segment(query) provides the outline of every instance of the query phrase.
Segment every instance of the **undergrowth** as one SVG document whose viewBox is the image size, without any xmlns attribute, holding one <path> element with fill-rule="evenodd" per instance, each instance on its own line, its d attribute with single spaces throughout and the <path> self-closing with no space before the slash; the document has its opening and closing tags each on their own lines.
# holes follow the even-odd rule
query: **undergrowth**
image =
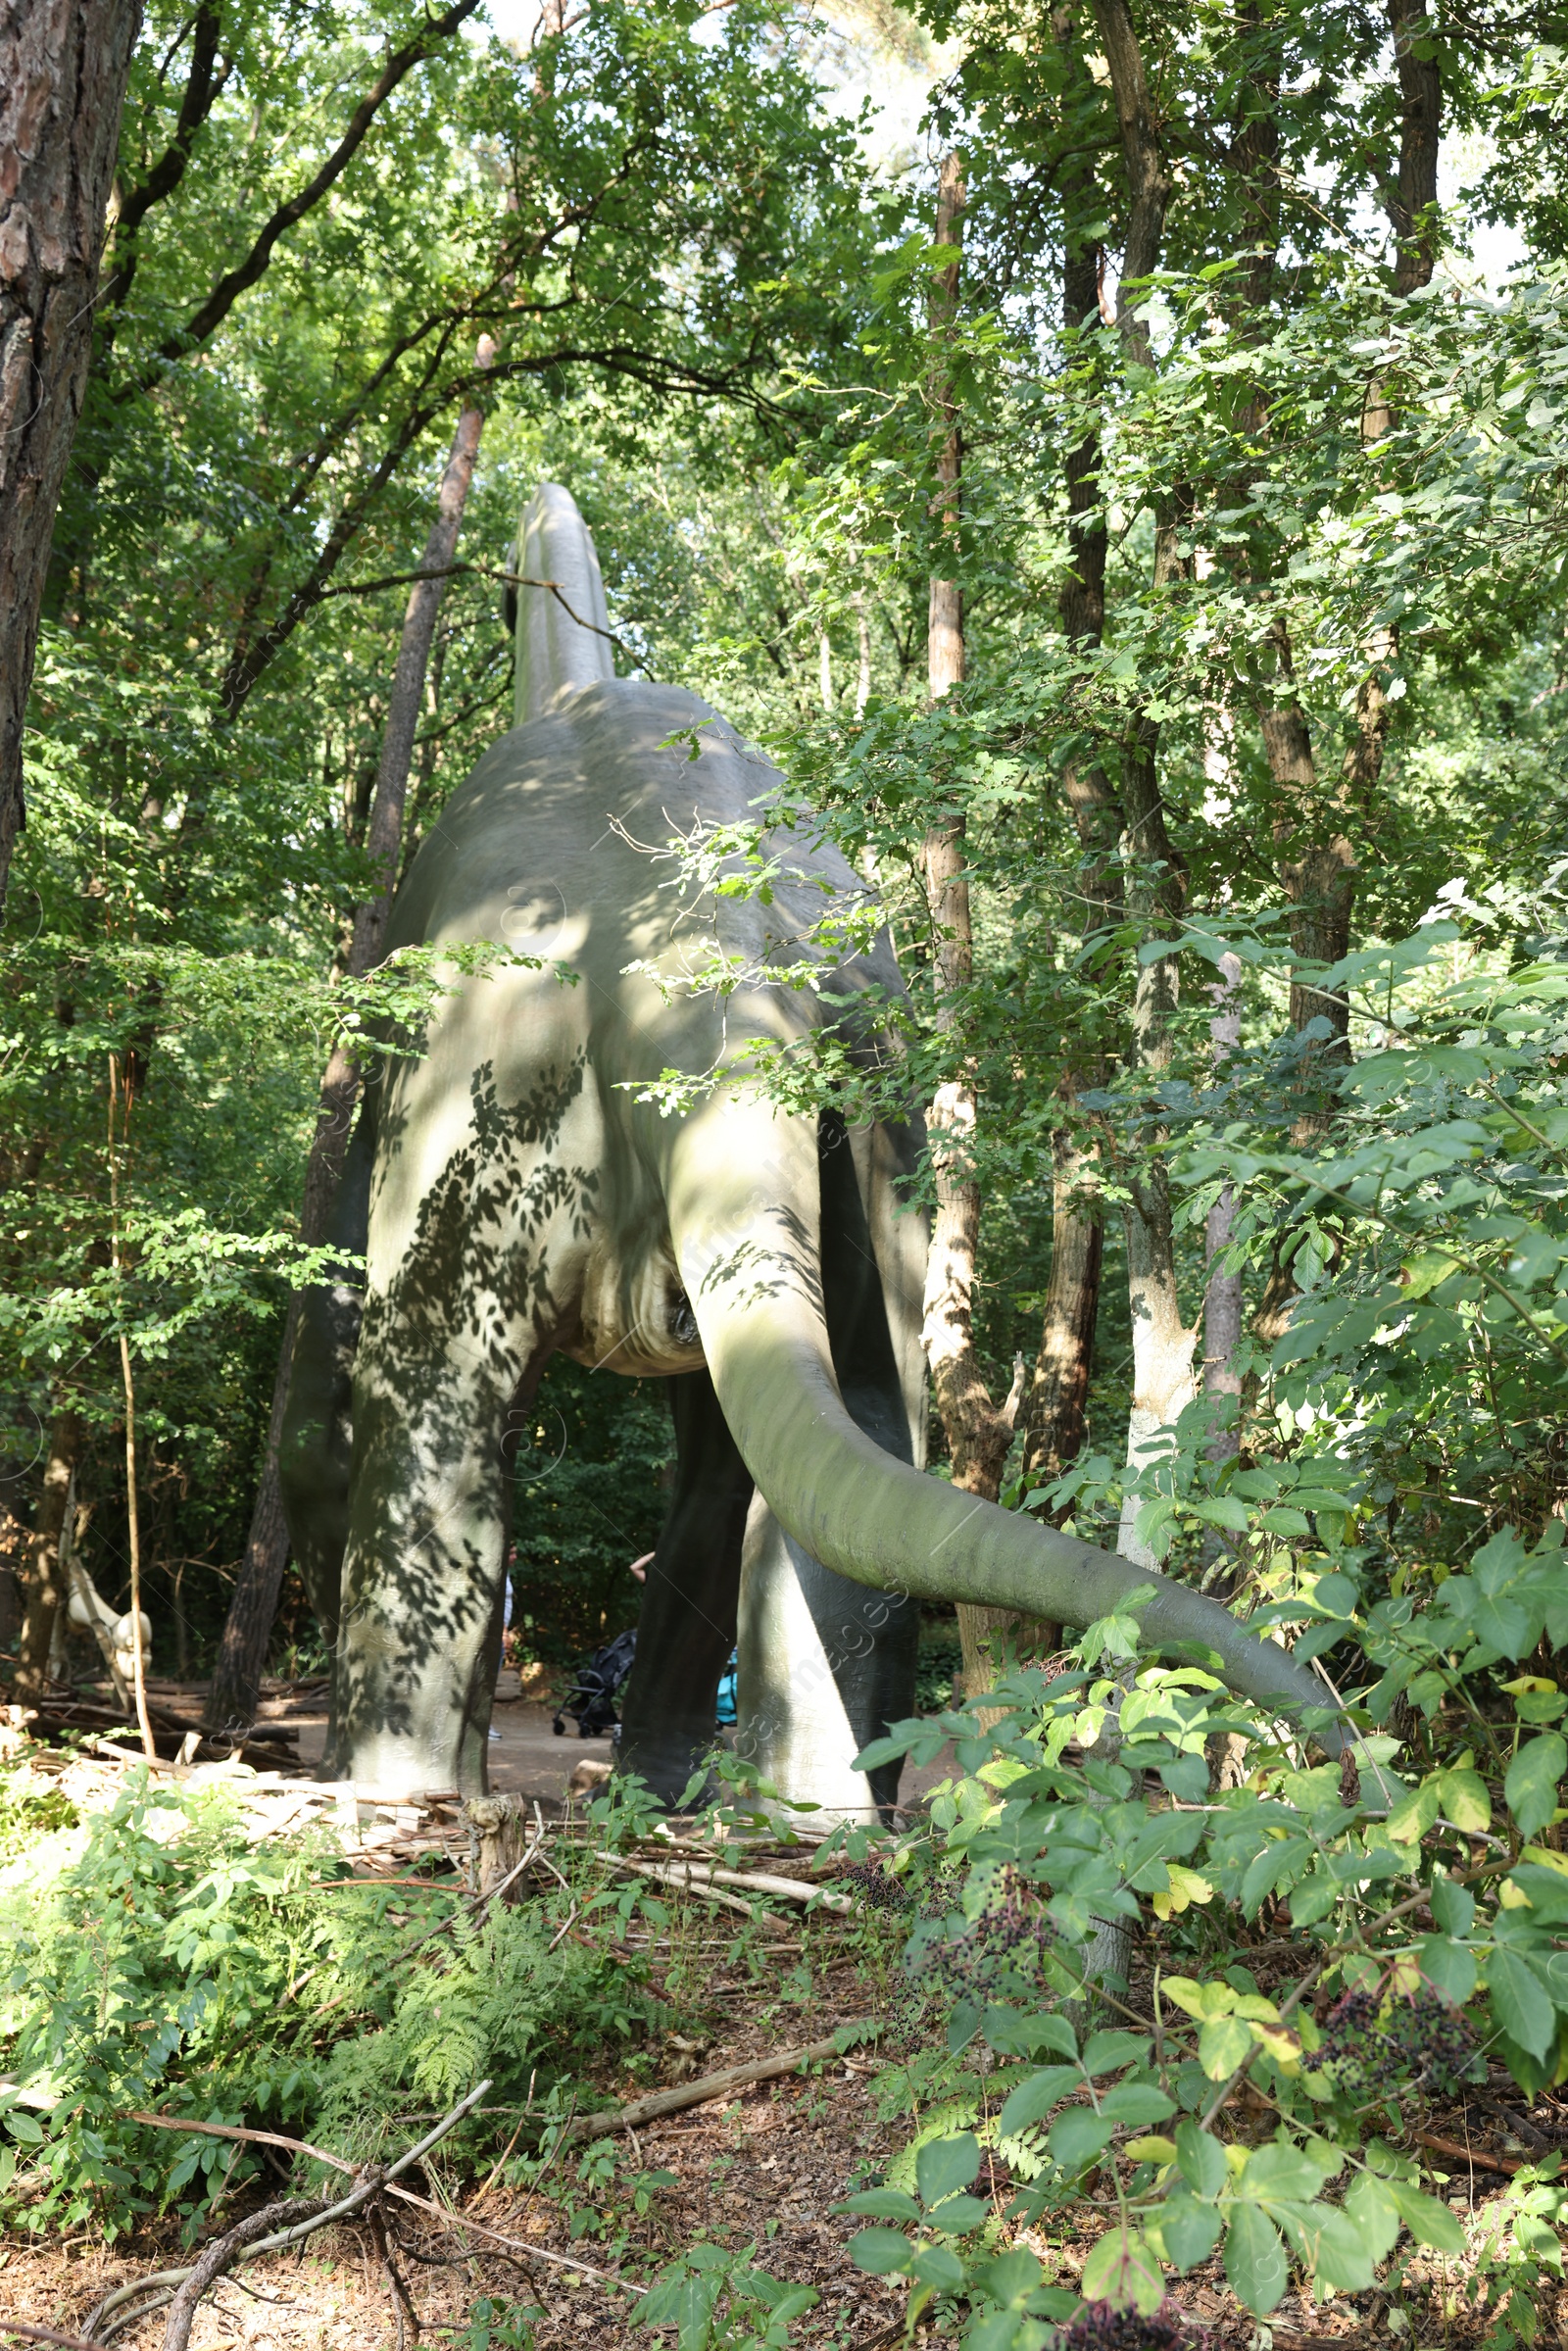
<svg viewBox="0 0 1568 2351">
<path fill-rule="evenodd" d="M 0 1988 L 0 2029 L 12 2086 L 0 2088 L 0 2211 L 36 2232 L 91 2222 L 112 2241 L 149 2214 L 173 2210 L 189 2221 L 267 2165 L 260 2152 L 228 2140 L 158 2131 L 132 2119 L 144 2112 L 324 2137 L 337 2153 L 375 2156 L 411 2109 L 442 2111 L 488 2074 L 495 2103 L 556 2114 L 587 2063 L 650 2031 L 665 2014 L 636 1955 L 562 1934 L 551 1905 L 493 1906 L 477 1924 L 465 1913 L 411 1967 L 397 1964 L 402 1943 L 454 1911 L 461 1887 L 433 1886 L 415 1899 L 354 1880 L 325 1836 L 248 1843 L 231 1797 L 152 1788 L 135 1772 L 111 1809 L 90 1819 L 85 1844 L 49 1885 L 23 1879 L 0 1894 L 0 1941 L 11 1955 Z"/>
</svg>

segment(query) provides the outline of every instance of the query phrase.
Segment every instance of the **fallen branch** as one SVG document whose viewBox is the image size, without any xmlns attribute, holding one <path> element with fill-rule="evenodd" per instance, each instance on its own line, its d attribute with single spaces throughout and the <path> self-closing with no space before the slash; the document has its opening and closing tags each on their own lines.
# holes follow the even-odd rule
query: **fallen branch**
<svg viewBox="0 0 1568 2351">
<path fill-rule="evenodd" d="M 824 1908 L 843 1914 L 853 1913 L 857 1906 L 852 1895 L 804 1881 L 766 1872 L 737 1871 L 710 1864 L 686 1862 L 684 1866 L 696 1878 L 721 1886 L 750 1888 L 804 1905 L 813 1902 Z"/>
<path fill-rule="evenodd" d="M 64 2347 L 64 2351 L 100 2351 L 100 2346 L 90 2343 L 87 2338 L 49 2327 L 13 2319 L 0 2324 L 0 2334 L 6 2337 L 21 2336 L 26 2340 Z"/>
<path fill-rule="evenodd" d="M 232 2126 L 221 2126 L 202 2121 L 132 2111 L 127 2119 L 139 2125 L 181 2132 L 210 2135 L 237 2141 L 269 2145 L 300 2153 L 346 2176 L 353 2177 L 355 2169 L 353 2165 L 310 2143 L 270 2131 Z"/>
<path fill-rule="evenodd" d="M 461 2212 L 453 2211 L 400 2186 L 389 2186 L 387 2192 L 399 2201 L 411 2205 L 440 2221 L 449 2228 L 469 2229 L 522 2257 L 538 2260 L 597 2278 L 608 2284 L 637 2295 L 647 2293 L 647 2288 L 603 2270 L 574 2256 L 567 2256 L 545 2247 L 510 2237 Z"/>
<path fill-rule="evenodd" d="M 613 1867 L 633 1872 L 713 1904 L 728 1908 L 755 1924 L 778 1927 L 783 1923 L 771 1919 L 770 1915 L 708 1881 L 693 1874 L 695 1865 L 688 1863 L 676 1868 L 606 1854 L 605 1858 Z"/>
<path fill-rule="evenodd" d="M 551 2264 L 588 2275 L 639 2294 L 647 2290 L 579 2259 L 508 2237 L 462 2213 L 450 2210 L 395 2183 L 389 2175 L 380 2182 L 387 2194 L 448 2224 L 476 2229 L 497 2243 Z M 308 2142 L 279 2133 L 236 2126 L 223 2126 L 134 2112 L 128 2119 L 144 2125 L 181 2131 L 194 2131 L 234 2140 L 269 2145 L 308 2157 L 352 2178 L 356 2168 L 343 2159 Z M 189 2273 L 163 2273 L 155 2282 L 166 2285 Z"/>
<path fill-rule="evenodd" d="M 795 2071 L 804 2064 L 822 2060 L 840 2054 L 837 2034 L 771 2057 L 744 2063 L 648 2096 L 617 2109 L 577 2117 L 564 2127 L 559 2144 L 581 2137 L 595 2137 L 637 2127 L 666 2115 L 726 2096 L 731 2091 Z M 840 2031 L 875 2025 L 874 2019 L 856 2019 Z"/>
<path fill-rule="evenodd" d="M 1511 2177 L 1527 2166 L 1521 2161 L 1492 2155 L 1430 2132 L 1417 2130 L 1410 2134 L 1417 2143 L 1429 2150 L 1471 2166 Z"/>
<path fill-rule="evenodd" d="M 267 2206 L 244 2219 L 206 2249 L 173 2295 L 166 2325 L 164 2351 L 187 2351 L 197 2310 L 209 2286 L 225 2274 L 246 2248 L 274 2236 L 279 2223 L 289 2220 L 320 2222 L 320 2203 L 286 2198 Z M 366 2202 L 375 2191 L 373 2182 L 361 2200 Z"/>
<path fill-rule="evenodd" d="M 86 2323 L 89 2338 L 113 2311 L 141 2294 L 172 2286 L 177 2307 L 186 2287 L 193 2284 L 198 2271 L 205 2273 L 201 2290 L 236 2261 L 248 2261 L 302 2241 L 323 2228 L 355 2214 L 409 2170 L 467 2115 L 492 2085 L 488 2077 L 388 2169 L 368 2168 L 354 2189 L 338 2201 L 311 2211 L 309 2217 L 249 2241 L 246 2232 L 260 2216 L 254 2216 L 210 2247 L 199 2263 L 184 2271 L 159 2273 L 116 2289 L 102 2301 Z M 186 2351 L 200 2290 L 176 2327 L 176 2309 L 171 2309 L 163 2351 Z M 227 2136 L 229 2127 L 212 2127 Z M 213 2267 L 215 2255 L 224 2256 Z M 339 2159 L 325 2159 L 341 2167 Z"/>
</svg>

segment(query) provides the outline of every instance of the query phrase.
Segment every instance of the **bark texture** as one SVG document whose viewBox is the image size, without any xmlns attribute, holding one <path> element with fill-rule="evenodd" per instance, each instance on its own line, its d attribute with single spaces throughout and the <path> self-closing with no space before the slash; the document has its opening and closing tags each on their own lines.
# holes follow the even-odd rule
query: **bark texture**
<svg viewBox="0 0 1568 2351">
<path fill-rule="evenodd" d="M 1095 1164 L 1070 1134 L 1058 1130 L 1054 1147 L 1053 1247 L 1040 1350 L 1023 1408 L 1022 1467 L 1026 1482 L 1056 1478 L 1081 1449 L 1100 1295 L 1103 1235 L 1102 1224 L 1085 1209 L 1085 1194 L 1097 1188 Z"/>
<path fill-rule="evenodd" d="M 973 1298 L 981 1199 L 971 1168 L 977 1106 L 973 1084 L 961 1076 L 939 1088 L 927 1115 L 937 1195 L 924 1299 L 923 1339 L 937 1406 L 949 1446 L 954 1487 L 994 1501 L 1011 1438 L 1017 1391 L 1001 1412 L 991 1397 L 973 1344 Z M 936 275 L 929 315 L 939 353 L 931 393 L 943 433 L 937 459 L 936 510 L 956 553 L 961 498 L 962 435 L 954 382 L 942 349 L 956 315 L 965 190 L 960 158 L 951 151 L 943 160 L 939 179 L 935 242 L 955 255 Z M 963 809 L 956 807 L 948 821 L 926 833 L 923 868 L 934 945 L 934 978 L 939 1029 L 956 1028 L 959 1003 L 972 978 L 972 931 Z M 933 702 L 948 694 L 965 675 L 962 588 L 958 580 L 934 569 L 928 586 L 928 684 Z M 1009 1613 L 958 1604 L 966 1693 L 972 1696 L 993 1684 L 1001 1631 L 1015 1623 Z"/>
<path fill-rule="evenodd" d="M 14 1685 L 18 1697 L 39 1697 L 47 1687 L 50 1656 L 57 1619 L 68 1598 L 61 1561 L 61 1541 L 74 1474 L 83 1449 L 85 1430 L 81 1417 L 69 1407 L 58 1410 L 52 1426 L 42 1490 L 29 1545 L 20 1661 Z"/>
<path fill-rule="evenodd" d="M 290 1301 L 270 1407 L 266 1454 L 245 1551 L 220 1646 L 206 1710 L 208 1725 L 233 1731 L 254 1721 L 267 1650 L 289 1553 L 279 1472 L 279 1446 L 299 1318 L 298 1298 Z M 366 835 L 366 849 L 382 879 L 381 891 L 356 908 L 348 964 L 349 977 L 361 978 L 378 962 L 396 878 L 416 735 L 445 580 L 428 576 L 411 589 L 390 697 L 380 760 Z M 305 1179 L 300 1231 L 303 1242 L 318 1247 L 325 1238 L 346 1152 L 361 1082 L 358 1065 L 338 1044 L 324 1073 Z M 483 412 L 471 402 L 461 413 L 419 569 L 429 574 L 451 567 L 481 439 Z M 490 366 L 495 350 L 486 336 L 479 346 L 479 365 Z"/>
<path fill-rule="evenodd" d="M 22 743 L 56 508 L 85 391 L 104 230 L 126 79 L 141 16 L 138 0 L 14 0 L 0 15 L 0 908 L 15 839 L 24 821 Z"/>
</svg>

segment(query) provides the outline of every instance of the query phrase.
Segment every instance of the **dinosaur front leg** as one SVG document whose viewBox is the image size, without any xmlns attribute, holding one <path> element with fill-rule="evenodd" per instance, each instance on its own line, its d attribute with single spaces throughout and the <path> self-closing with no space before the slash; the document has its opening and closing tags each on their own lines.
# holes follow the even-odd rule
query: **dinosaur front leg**
<svg viewBox="0 0 1568 2351">
<path fill-rule="evenodd" d="M 499 1646 L 499 1607 L 505 1538 L 504 1418 L 514 1381 L 499 1379 L 479 1354 L 455 1347 L 435 1360 L 399 1360 L 401 1349 L 368 1319 L 356 1368 L 354 1491 L 344 1575 L 337 1665 L 339 1725 L 354 1779 L 402 1795 L 438 1788 L 483 1793 L 487 1734 Z"/>
</svg>

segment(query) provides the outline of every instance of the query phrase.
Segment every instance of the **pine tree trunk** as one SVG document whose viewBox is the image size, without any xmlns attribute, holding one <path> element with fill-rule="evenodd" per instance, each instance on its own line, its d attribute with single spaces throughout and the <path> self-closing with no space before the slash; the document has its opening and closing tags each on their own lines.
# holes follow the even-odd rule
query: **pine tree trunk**
<svg viewBox="0 0 1568 2351">
<path fill-rule="evenodd" d="M 124 89 L 142 13 L 136 0 L 24 0 L 0 16 L 0 910 L 4 900 L 13 845 L 24 819 L 22 737 L 55 514 L 85 390 L 107 205 L 115 166 Z"/>
<path fill-rule="evenodd" d="M 291 1300 L 274 1380 L 265 1458 L 244 1555 L 224 1628 L 205 1711 L 208 1725 L 230 1731 L 248 1727 L 254 1717 L 288 1553 L 288 1534 L 281 1496 L 279 1449 L 299 1314 L 298 1298 Z M 410 592 L 365 846 L 383 880 L 379 894 L 356 907 L 348 975 L 361 978 L 379 961 L 395 878 L 418 717 L 445 580 L 437 577 L 417 580 Z M 334 1047 L 320 1089 L 317 1126 L 307 1163 L 300 1228 L 302 1242 L 316 1247 L 324 1242 L 350 1136 L 360 1084 L 358 1067 L 341 1044 Z M 470 404 L 460 416 L 420 568 L 434 574 L 451 567 L 482 432 L 482 410 Z M 488 366 L 487 337 L 480 344 L 480 364 Z"/>
</svg>

